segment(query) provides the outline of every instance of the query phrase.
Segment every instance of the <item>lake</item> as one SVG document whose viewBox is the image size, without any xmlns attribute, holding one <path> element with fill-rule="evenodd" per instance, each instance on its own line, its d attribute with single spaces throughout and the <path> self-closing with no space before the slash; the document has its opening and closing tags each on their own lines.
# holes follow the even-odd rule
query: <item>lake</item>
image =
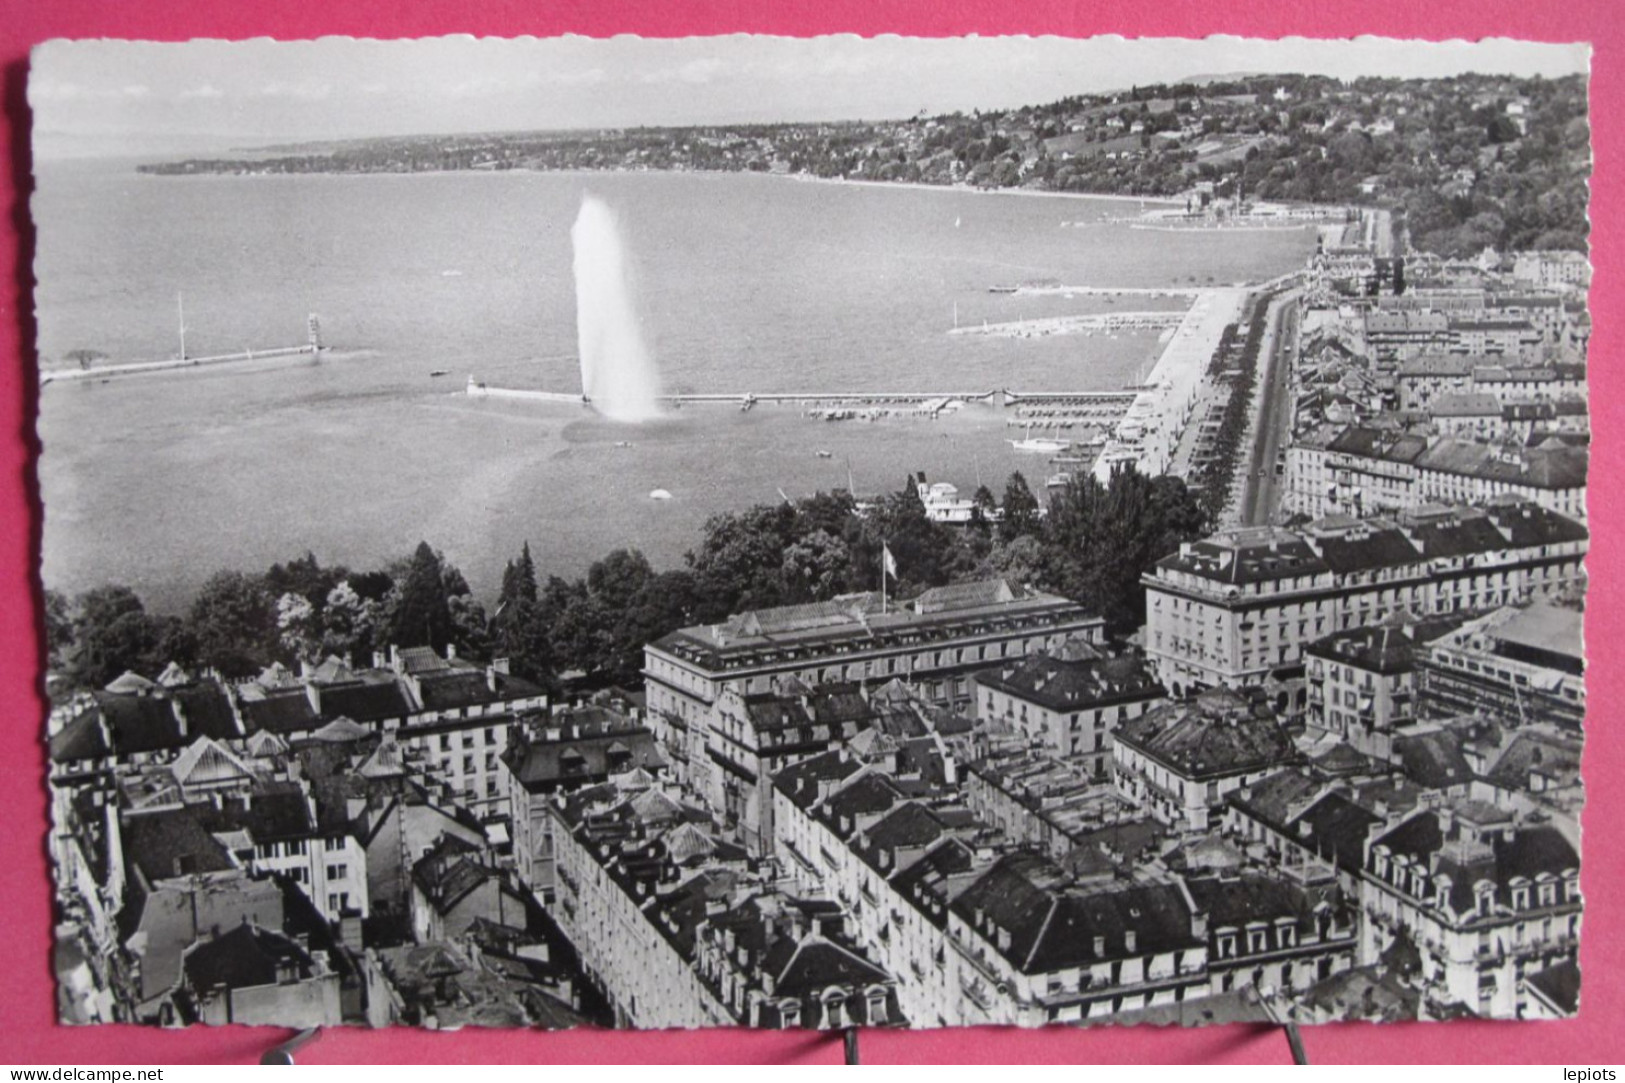
<svg viewBox="0 0 1625 1083">
<path fill-rule="evenodd" d="M 1048 462 L 1010 449 L 1007 411 L 977 407 L 937 421 L 823 422 L 790 407 L 690 406 L 644 426 L 608 423 L 582 407 L 472 400 L 460 393 L 469 374 L 496 385 L 579 392 L 569 230 L 584 191 L 615 209 L 633 269 L 636 304 L 668 391 L 1116 389 L 1141 377 L 1159 351 L 1155 334 L 1027 339 L 947 335 L 952 325 L 1110 309 L 1105 299 L 989 294 L 988 286 L 1040 278 L 1093 286 L 1163 286 L 1261 280 L 1298 266 L 1314 248 L 1313 230 L 1237 234 L 1140 232 L 1108 219 L 1137 211 L 1134 202 L 811 182 L 755 175 L 530 173 L 162 178 L 138 175 L 125 162 L 43 164 L 36 197 L 39 351 L 49 366 L 74 349 L 98 349 L 116 363 L 177 354 L 177 294 L 183 295 L 189 356 L 298 344 L 314 311 L 331 352 L 320 358 L 45 386 L 38 420 L 45 519 L 42 574 L 47 587 L 73 592 L 108 581 L 130 584 L 156 609 L 178 608 L 215 569 L 257 570 L 312 549 L 323 562 L 371 568 L 428 540 L 462 569 L 482 599 L 494 595 L 503 565 L 528 539 L 542 574 L 575 575 L 614 546 L 640 547 L 657 567 L 676 566 L 711 514 L 847 484 L 848 461 L 858 490 L 897 489 L 910 469 L 971 489 L 980 477 L 998 492 L 1012 468 L 1041 488 Z"/>
</svg>

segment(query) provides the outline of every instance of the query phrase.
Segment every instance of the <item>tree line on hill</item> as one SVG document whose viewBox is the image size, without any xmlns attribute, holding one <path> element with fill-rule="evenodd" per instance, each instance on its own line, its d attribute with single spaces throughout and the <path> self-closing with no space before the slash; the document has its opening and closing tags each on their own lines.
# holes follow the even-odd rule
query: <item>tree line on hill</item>
<svg viewBox="0 0 1625 1083">
<path fill-rule="evenodd" d="M 476 601 L 462 572 L 425 541 L 411 554 L 370 572 L 323 565 L 310 553 L 257 574 L 224 570 L 207 579 L 183 615 L 152 613 L 129 587 L 108 584 L 73 597 L 46 590 L 45 619 L 50 668 L 78 688 L 100 688 L 126 670 L 154 676 L 170 662 L 249 678 L 274 661 L 291 666 L 337 654 L 367 666 L 375 649 L 424 645 L 476 658 L 508 657 L 513 672 L 556 690 L 567 674 L 596 686 L 639 683 L 644 645 L 684 626 L 714 623 L 745 610 L 818 601 L 881 588 L 882 545 L 893 555 L 898 573 L 886 586 L 900 600 L 948 583 L 1000 577 L 1054 591 L 1104 616 L 1111 633 L 1129 633 L 1145 619 L 1141 574 L 1210 527 L 1208 514 L 1182 480 L 1123 469 L 1105 484 L 1086 474 L 1051 492 L 1046 512 L 1019 472 L 1008 478 L 1000 517 L 984 514 L 1000 506 L 984 486 L 974 497 L 979 512 L 965 529 L 929 520 L 913 479 L 861 509 L 847 492 L 821 493 L 798 502 L 763 505 L 711 517 L 680 569 L 656 570 L 638 549 L 614 549 L 573 580 L 540 571 L 528 543 L 507 563 L 493 608 Z"/>
</svg>

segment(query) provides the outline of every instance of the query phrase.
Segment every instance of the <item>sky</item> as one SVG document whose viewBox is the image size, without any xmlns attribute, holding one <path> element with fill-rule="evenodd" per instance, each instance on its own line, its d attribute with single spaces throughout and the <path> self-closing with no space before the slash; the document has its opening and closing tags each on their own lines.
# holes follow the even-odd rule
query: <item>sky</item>
<svg viewBox="0 0 1625 1083">
<path fill-rule="evenodd" d="M 839 36 L 805 39 L 739 36 L 677 39 L 616 38 L 351 40 L 149 43 L 98 41 L 45 43 L 33 52 L 29 85 L 37 157 L 206 152 L 302 140 L 478 131 L 891 118 L 1042 103 L 1067 96 L 1212 74 L 1296 71 L 1349 78 L 1365 75 L 1442 76 L 1470 71 L 1556 77 L 1588 70 L 1588 47 L 1508 41 L 1425 43 L 1373 38 L 1337 40 L 981 38 L 933 39 Z"/>
</svg>

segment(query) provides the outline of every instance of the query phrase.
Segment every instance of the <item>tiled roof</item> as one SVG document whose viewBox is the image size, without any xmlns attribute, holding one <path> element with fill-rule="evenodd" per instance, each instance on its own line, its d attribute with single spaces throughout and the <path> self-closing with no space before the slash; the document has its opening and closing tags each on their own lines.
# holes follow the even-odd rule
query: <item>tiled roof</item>
<svg viewBox="0 0 1625 1083">
<path fill-rule="evenodd" d="M 1340 574 L 1411 564 L 1420 560 L 1422 555 L 1417 548 L 1399 529 L 1390 527 L 1324 537 L 1320 542 L 1322 558 L 1333 571 Z"/>
<path fill-rule="evenodd" d="M 374 736 L 373 731 L 344 716 L 339 716 L 313 732 L 309 740 L 338 744 L 345 744 L 368 740 Z"/>
<path fill-rule="evenodd" d="M 177 782 L 183 785 L 191 785 L 252 778 L 252 772 L 235 754 L 208 737 L 201 737 L 180 754 L 170 768 Z"/>
<path fill-rule="evenodd" d="M 1394 741 L 1394 751 L 1406 775 L 1423 787 L 1437 789 L 1469 784 L 1473 777 L 1473 772 L 1461 749 L 1459 738 L 1449 730 L 1441 729 L 1401 736 Z"/>
<path fill-rule="evenodd" d="M 536 741 L 524 736 L 505 751 L 502 758 L 521 784 L 531 792 L 546 792 L 562 785 L 604 781 L 612 773 L 636 769 L 657 770 L 666 765 L 651 732 L 641 727 L 629 727 L 607 733 L 554 741 Z"/>
<path fill-rule="evenodd" d="M 231 702 L 224 689 L 212 679 L 171 689 L 169 694 L 176 705 L 175 709 L 185 720 L 189 737 L 206 736 L 219 740 L 232 740 L 242 736 Z"/>
<path fill-rule="evenodd" d="M 104 691 L 115 694 L 124 695 L 132 695 L 155 692 L 158 687 L 155 683 L 131 671 L 127 670 L 104 687 Z"/>
<path fill-rule="evenodd" d="M 1509 888 L 1514 879 L 1532 881 L 1544 875 L 1560 878 L 1578 871 L 1579 859 L 1574 847 L 1559 829 L 1541 824 L 1489 831 L 1482 837 L 1466 838 L 1473 829 L 1467 824 L 1442 820 L 1438 811 L 1422 811 L 1389 831 L 1374 836 L 1372 843 L 1421 863 L 1433 875 L 1450 876 L 1450 903 L 1459 913 L 1472 910 L 1475 884 L 1484 879 L 1494 883 L 1500 903 L 1510 904 Z"/>
<path fill-rule="evenodd" d="M 828 786 L 837 785 L 862 769 L 863 764 L 854 758 L 844 755 L 841 750 L 834 749 L 781 769 L 774 776 L 774 784 L 801 808 L 808 809 L 820 799 L 820 783 Z"/>
<path fill-rule="evenodd" d="M 321 710 L 324 717 L 333 718 L 344 716 L 359 722 L 372 722 L 405 717 L 413 711 L 403 691 L 395 681 L 375 683 L 363 683 L 345 686 L 322 688 L 320 695 Z"/>
<path fill-rule="evenodd" d="M 412 866 L 413 880 L 440 914 L 446 914 L 470 893 L 488 880 L 501 878 L 501 872 L 483 863 L 481 852 L 474 846 L 453 835 L 442 835 L 432 850 Z"/>
<path fill-rule="evenodd" d="M 102 758 L 110 755 L 111 749 L 105 739 L 98 710 L 92 709 L 80 713 L 49 739 L 49 754 L 53 763 L 66 764 Z"/>
<path fill-rule="evenodd" d="M 401 670 L 408 674 L 416 676 L 426 673 L 439 672 L 450 668 L 449 663 L 438 655 L 431 647 L 418 646 L 397 649 L 396 654 Z"/>
<path fill-rule="evenodd" d="M 425 710 L 447 710 L 474 705 L 498 702 L 499 696 L 490 688 L 485 673 L 477 671 L 453 671 L 420 678 L 419 683 L 422 705 Z"/>
<path fill-rule="evenodd" d="M 1581 976 L 1578 964 L 1572 960 L 1565 960 L 1527 976 L 1524 980 L 1527 985 L 1560 1012 L 1570 1016 L 1578 1011 L 1581 983 Z"/>
<path fill-rule="evenodd" d="M 1232 877 L 1204 877 L 1187 879 L 1187 886 L 1199 911 L 1207 912 L 1211 928 L 1243 927 L 1254 921 L 1274 922 L 1278 918 L 1302 919 L 1308 916 L 1320 900 L 1311 896 L 1300 887 L 1277 877 L 1250 872 Z"/>
<path fill-rule="evenodd" d="M 1020 973 L 1043 974 L 1104 961 L 1198 947 L 1203 943 L 1192 935 L 1191 911 L 1178 887 L 1167 882 L 1086 884 L 1073 881 L 1048 858 L 1023 850 L 1003 856 L 951 905 L 956 914 L 990 942 Z M 1132 931 L 1135 946 L 1127 946 Z"/>
<path fill-rule="evenodd" d="M 1297 534 L 1271 527 L 1258 527 L 1222 532 L 1182 547 L 1180 551 L 1158 562 L 1158 568 L 1188 573 L 1217 582 L 1239 585 L 1268 581 L 1285 577 L 1312 576 L 1328 567 L 1309 545 Z"/>
<path fill-rule="evenodd" d="M 289 969 L 301 979 L 310 978 L 315 971 L 311 956 L 293 941 L 280 933 L 247 924 L 243 924 L 213 939 L 200 942 L 185 954 L 183 967 L 189 984 L 199 996 L 208 996 L 215 988 L 223 986 L 235 990 L 279 985 Z"/>
<path fill-rule="evenodd" d="M 912 602 L 915 611 L 922 614 L 1003 604 L 1027 596 L 1025 589 L 1004 579 L 1000 579 L 963 583 L 927 589 Z"/>
<path fill-rule="evenodd" d="M 903 795 L 894 782 L 886 776 L 878 773 L 870 773 L 850 783 L 832 795 L 825 803 L 824 810 L 830 818 L 854 817 L 884 813 L 903 800 Z"/>
<path fill-rule="evenodd" d="M 868 986 L 891 982 L 890 975 L 852 950 L 818 935 L 809 935 L 795 945 L 787 960 L 780 965 L 771 956 L 763 961 L 769 973 L 775 973 L 774 996 L 816 995 L 833 986 L 857 985 Z"/>
<path fill-rule="evenodd" d="M 1102 704 L 1163 697 L 1165 692 L 1141 654 L 1131 654 L 1085 661 L 1068 661 L 1038 653 L 1004 667 L 985 670 L 975 674 L 976 682 L 985 687 L 992 687 L 1055 711 L 1084 710 Z"/>
<path fill-rule="evenodd" d="M 222 871 L 235 868 L 236 864 L 225 849 L 199 821 L 191 808 L 180 808 L 129 816 L 121 831 L 126 865 L 139 870 L 149 883 L 185 875 Z"/>
<path fill-rule="evenodd" d="M 317 830 L 310 799 L 297 783 L 274 782 L 261 784 L 244 799 L 227 797 L 219 808 L 198 805 L 195 813 L 199 821 L 211 831 L 248 830 L 257 845 L 315 837 Z"/>
<path fill-rule="evenodd" d="M 172 704 L 167 698 L 150 695 L 135 695 L 98 692 L 94 696 L 112 746 L 121 755 L 158 751 L 178 750 L 188 743 L 174 714 Z"/>
<path fill-rule="evenodd" d="M 1119 726 L 1115 739 L 1156 759 L 1186 777 L 1198 779 L 1228 775 L 1294 762 L 1298 758 L 1293 744 L 1273 712 L 1248 697 L 1226 689 L 1212 689 L 1190 699 L 1167 703 Z"/>
<path fill-rule="evenodd" d="M 245 726 L 251 732 L 262 730 L 280 735 L 311 730 L 320 724 L 303 689 L 268 694 L 262 699 L 242 699 L 240 706 Z"/>
</svg>

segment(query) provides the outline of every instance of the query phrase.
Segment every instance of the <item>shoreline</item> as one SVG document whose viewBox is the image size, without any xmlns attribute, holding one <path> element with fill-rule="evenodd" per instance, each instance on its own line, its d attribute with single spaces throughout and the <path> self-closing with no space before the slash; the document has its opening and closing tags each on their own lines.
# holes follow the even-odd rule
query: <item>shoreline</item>
<svg viewBox="0 0 1625 1083">
<path fill-rule="evenodd" d="M 151 173 L 137 169 L 131 171 L 138 176 L 165 181 L 184 180 L 292 178 L 296 177 L 369 178 L 383 177 L 492 176 L 519 174 L 582 176 L 666 175 L 704 177 L 755 177 L 827 185 L 967 194 L 1142 203 L 1183 207 L 1184 200 L 1171 196 L 1143 196 L 1104 192 L 1067 192 L 1022 188 L 982 188 L 963 183 L 940 184 L 833 177 L 819 177 L 808 174 L 783 174 L 745 170 L 657 169 L 541 169 L 519 166 L 507 169 L 393 170 L 320 170 L 285 172 L 227 171 L 223 170 L 172 174 Z"/>
</svg>

